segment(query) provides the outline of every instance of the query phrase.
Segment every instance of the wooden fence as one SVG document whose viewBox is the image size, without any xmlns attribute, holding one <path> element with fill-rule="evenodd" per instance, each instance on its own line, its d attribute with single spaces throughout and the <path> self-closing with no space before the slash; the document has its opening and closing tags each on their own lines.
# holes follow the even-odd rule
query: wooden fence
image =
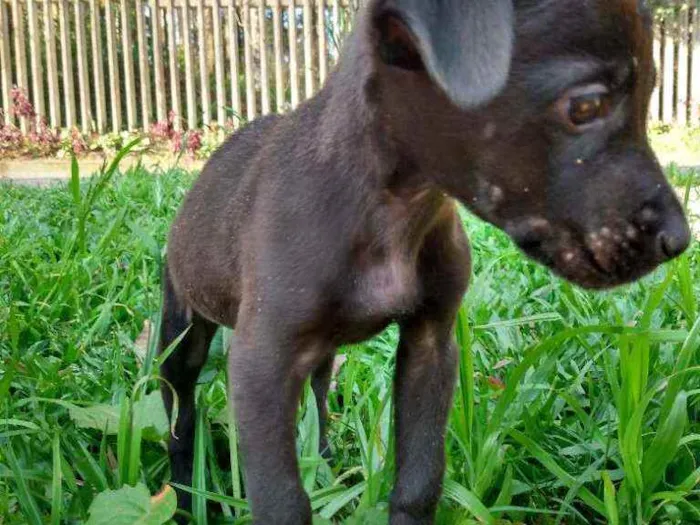
<svg viewBox="0 0 700 525">
<path fill-rule="evenodd" d="M 25 90 L 38 115 L 54 127 L 78 127 L 84 132 L 98 132 L 149 129 L 154 122 L 166 120 L 171 112 L 177 115 L 176 126 L 192 128 L 231 122 L 237 127 L 243 119 L 250 120 L 261 114 L 293 108 L 316 91 L 336 61 L 342 41 L 350 27 L 360 0 L 0 0 L 0 109 L 8 122 L 18 123 L 11 111 L 13 85 Z M 659 81 L 651 107 L 652 120 L 700 125 L 700 9 L 691 7 L 678 12 L 656 26 L 655 56 L 659 67 Z M 19 126 L 27 129 L 26 119 L 19 119 Z"/>
</svg>

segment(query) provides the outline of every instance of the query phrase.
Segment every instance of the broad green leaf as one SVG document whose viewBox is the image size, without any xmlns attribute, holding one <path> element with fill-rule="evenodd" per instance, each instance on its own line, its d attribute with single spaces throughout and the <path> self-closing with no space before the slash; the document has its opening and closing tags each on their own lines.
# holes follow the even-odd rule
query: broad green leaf
<svg viewBox="0 0 700 525">
<path fill-rule="evenodd" d="M 143 439 L 150 441 L 159 442 L 166 436 L 169 430 L 168 418 L 164 408 L 160 391 L 156 390 L 136 402 L 133 407 L 133 425 L 143 431 Z M 78 427 L 95 429 L 105 432 L 110 435 L 118 433 L 119 428 L 121 407 L 115 405 L 103 404 L 97 404 L 86 407 L 74 405 L 69 406 L 69 414 L 71 418 Z"/>
<path fill-rule="evenodd" d="M 126 485 L 117 490 L 107 490 L 97 495 L 90 507 L 87 525 L 161 525 L 169 521 L 175 513 L 177 506 L 177 500 L 175 492 L 172 487 L 167 486 L 157 495 L 151 496 L 146 486 L 140 483 L 133 487 Z"/>
<path fill-rule="evenodd" d="M 141 429 L 143 434 L 142 438 L 148 441 L 158 442 L 165 438 L 169 432 L 170 426 L 163 402 L 160 390 L 155 390 L 137 401 L 134 405 L 134 425 Z"/>
<path fill-rule="evenodd" d="M 87 407 L 82 407 L 75 405 L 69 406 L 69 414 L 74 423 L 81 428 L 90 428 L 103 431 L 109 434 L 114 434 L 118 431 L 120 414 L 120 407 L 114 405 L 104 404 L 97 404 Z"/>
</svg>

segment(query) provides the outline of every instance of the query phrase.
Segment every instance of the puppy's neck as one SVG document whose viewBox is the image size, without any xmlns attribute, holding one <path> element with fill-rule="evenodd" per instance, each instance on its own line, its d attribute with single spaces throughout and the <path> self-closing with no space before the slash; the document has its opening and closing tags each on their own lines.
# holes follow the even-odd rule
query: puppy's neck
<svg viewBox="0 0 700 525">
<path fill-rule="evenodd" d="M 330 76 L 321 93 L 324 106 L 320 114 L 317 143 L 319 148 L 319 158 L 323 160 L 342 156 L 359 171 L 354 176 L 366 176 L 371 185 L 378 188 L 388 187 L 399 166 L 400 160 L 385 121 L 379 96 L 378 59 L 372 43 L 372 27 L 365 13 L 358 17 L 355 29 L 348 37 L 338 66 Z"/>
</svg>

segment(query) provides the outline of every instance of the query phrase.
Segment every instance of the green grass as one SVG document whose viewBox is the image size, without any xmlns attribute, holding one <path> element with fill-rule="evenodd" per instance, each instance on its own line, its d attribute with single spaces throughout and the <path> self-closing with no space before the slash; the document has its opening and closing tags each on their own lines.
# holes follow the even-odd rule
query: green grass
<svg viewBox="0 0 700 525">
<path fill-rule="evenodd" d="M 652 146 L 663 162 L 673 163 L 679 166 L 696 168 L 700 167 L 700 127 L 688 127 L 656 123 L 650 126 L 649 134 Z M 695 179 L 697 182 L 697 170 Z"/>
<path fill-rule="evenodd" d="M 466 219 L 475 257 L 474 277 L 456 328 L 461 354 L 458 385 L 447 436 L 448 466 L 444 496 L 438 514 L 438 524 L 499 523 L 560 523 L 663 524 L 700 522 L 700 325 L 697 300 L 700 290 L 700 249 L 696 243 L 687 255 L 639 283 L 614 292 L 594 294 L 581 291 L 525 259 L 502 233 L 471 218 Z M 173 491 L 161 491 L 169 475 L 164 442 L 168 429 L 159 396 L 154 334 L 158 323 L 160 265 L 168 226 L 193 176 L 178 170 L 150 173 L 136 169 L 123 176 L 109 172 L 88 185 L 71 184 L 45 189 L 0 186 L 0 523 L 133 523 L 132 510 L 147 523 L 163 523 L 173 514 Z M 347 357 L 330 398 L 330 441 L 335 457 L 329 465 L 317 455 L 318 421 L 313 396 L 305 395 L 299 415 L 298 438 L 302 476 L 319 523 L 387 523 L 386 503 L 393 483 L 391 386 L 397 331 L 393 326 L 370 342 L 341 350 Z M 237 447 L 236 430 L 226 406 L 224 342 L 232 335 L 226 330 L 216 338 L 199 386 L 193 512 L 199 523 L 249 521 Z M 152 337 L 135 342 L 149 320 Z"/>
</svg>

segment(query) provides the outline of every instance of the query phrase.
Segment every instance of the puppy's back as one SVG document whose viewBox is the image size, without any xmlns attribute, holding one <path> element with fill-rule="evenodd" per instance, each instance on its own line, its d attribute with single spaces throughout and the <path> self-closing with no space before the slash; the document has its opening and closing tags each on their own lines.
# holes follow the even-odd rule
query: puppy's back
<svg viewBox="0 0 700 525">
<path fill-rule="evenodd" d="M 184 200 L 171 229 L 168 244 L 168 270 L 177 294 L 198 310 L 228 310 L 220 305 L 203 305 L 201 301 L 209 302 L 221 294 L 222 289 L 233 290 L 235 296 L 238 289 L 239 234 L 249 215 L 254 199 L 255 178 L 250 167 L 254 165 L 261 148 L 273 134 L 274 128 L 282 117 L 270 115 L 256 120 L 231 136 L 224 143 L 212 156 Z"/>
</svg>

